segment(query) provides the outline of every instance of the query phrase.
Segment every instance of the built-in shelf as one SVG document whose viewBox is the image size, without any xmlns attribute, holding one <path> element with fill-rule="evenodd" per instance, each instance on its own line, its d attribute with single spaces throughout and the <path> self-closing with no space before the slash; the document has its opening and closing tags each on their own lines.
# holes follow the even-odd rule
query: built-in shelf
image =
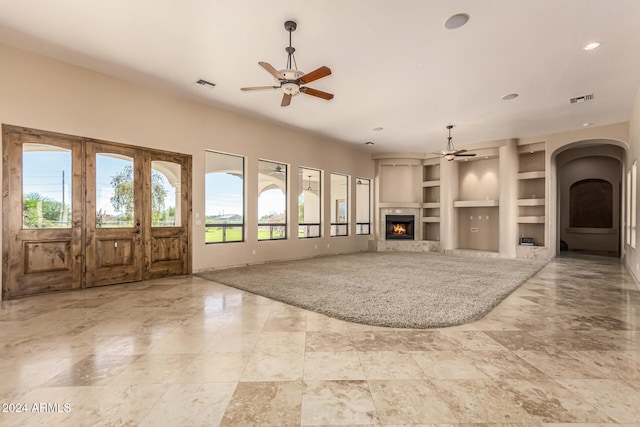
<svg viewBox="0 0 640 427">
<path fill-rule="evenodd" d="M 545 222 L 545 217 L 543 216 L 522 216 L 518 217 L 518 223 L 523 224 L 544 224 Z"/>
<path fill-rule="evenodd" d="M 457 208 L 474 207 L 495 207 L 499 206 L 499 200 L 461 200 L 457 201 L 454 201 L 453 206 Z"/>
<path fill-rule="evenodd" d="M 521 199 L 517 200 L 518 206 L 545 206 L 545 199 L 541 199 L 535 198 L 537 199 Z"/>
<path fill-rule="evenodd" d="M 547 222 L 545 217 L 546 191 L 545 142 L 539 142 L 518 147 L 519 155 L 518 192 L 518 215 L 517 219 L 519 236 L 531 238 L 535 241 L 536 247 L 524 246 L 518 246 L 518 257 L 527 258 L 545 256 L 545 231 Z M 541 248 L 538 252 L 532 248 Z"/>
<path fill-rule="evenodd" d="M 518 173 L 518 179 L 522 180 L 529 179 L 536 179 L 545 178 L 545 171 L 532 171 L 530 172 L 522 172 Z"/>
<path fill-rule="evenodd" d="M 380 208 L 419 208 L 421 207 L 421 203 L 417 202 L 380 202 L 379 205 Z"/>
<path fill-rule="evenodd" d="M 422 205 L 420 221 L 422 225 L 422 239 L 426 241 L 438 242 L 440 235 L 440 188 L 441 184 L 440 175 L 440 159 L 429 159 L 424 162 L 422 170 Z"/>
<path fill-rule="evenodd" d="M 440 222 L 440 218 L 438 217 L 422 217 L 422 222 L 427 223 L 436 223 Z"/>
</svg>

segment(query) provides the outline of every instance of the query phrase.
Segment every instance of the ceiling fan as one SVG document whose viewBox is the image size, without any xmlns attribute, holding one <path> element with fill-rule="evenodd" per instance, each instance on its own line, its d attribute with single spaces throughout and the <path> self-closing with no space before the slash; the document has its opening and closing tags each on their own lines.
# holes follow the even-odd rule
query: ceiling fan
<svg viewBox="0 0 640 427">
<path fill-rule="evenodd" d="M 447 140 L 447 146 L 445 150 L 433 154 L 438 154 L 449 161 L 453 161 L 457 157 L 472 157 L 477 155 L 474 153 L 467 153 L 467 150 L 463 149 L 459 150 L 455 149 L 452 140 L 451 133 L 451 129 L 455 126 L 451 125 L 447 125 L 448 132 L 449 132 Z"/>
<path fill-rule="evenodd" d="M 275 175 L 284 174 L 286 171 L 284 167 L 283 167 L 279 164 L 277 164 L 273 170 L 274 171 L 269 172 L 268 175 Z"/>
<path fill-rule="evenodd" d="M 279 81 L 279 85 L 252 87 L 244 87 L 240 90 L 247 91 L 277 89 L 281 89 L 284 94 L 281 103 L 282 108 L 289 105 L 292 97 L 302 93 L 330 101 L 335 95 L 305 86 L 307 84 L 331 74 L 331 70 L 327 67 L 323 66 L 307 74 L 297 69 L 297 65 L 294 56 L 295 49 L 291 45 L 291 33 L 296 30 L 297 26 L 296 22 L 287 20 L 284 24 L 285 29 L 289 32 L 289 46 L 284 49 L 288 55 L 286 68 L 281 70 L 277 70 L 270 64 L 266 62 L 258 62 L 263 68 Z"/>
</svg>

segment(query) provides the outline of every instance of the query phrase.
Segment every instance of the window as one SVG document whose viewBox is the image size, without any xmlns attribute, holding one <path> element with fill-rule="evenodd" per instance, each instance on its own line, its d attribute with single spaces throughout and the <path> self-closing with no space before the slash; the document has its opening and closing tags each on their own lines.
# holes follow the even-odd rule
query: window
<svg viewBox="0 0 640 427">
<path fill-rule="evenodd" d="M 625 226 L 626 232 L 626 244 L 629 245 L 631 244 L 631 170 L 628 169 L 626 179 L 626 222 Z"/>
<path fill-rule="evenodd" d="M 244 157 L 210 151 L 205 151 L 205 224 L 206 230 L 205 243 L 220 243 L 244 241 Z"/>
<path fill-rule="evenodd" d="M 632 166 L 631 179 L 631 243 L 631 247 L 634 248 L 636 247 L 636 233 L 637 201 L 637 162 L 634 161 Z"/>
<path fill-rule="evenodd" d="M 71 211 L 72 207 L 71 186 L 71 170 L 72 158 L 70 150 L 50 145 L 34 143 L 24 143 L 22 157 L 23 224 L 23 229 L 48 228 L 71 228 Z"/>
<path fill-rule="evenodd" d="M 258 240 L 278 240 L 287 238 L 287 176 L 288 170 L 287 165 L 270 161 L 263 160 L 259 160 L 258 165 Z"/>
<path fill-rule="evenodd" d="M 371 234 L 371 209 L 370 211 L 371 202 L 370 179 L 361 178 L 357 178 L 356 183 L 356 235 L 367 235 Z"/>
<path fill-rule="evenodd" d="M 151 199 L 152 227 L 173 227 L 181 225 L 181 199 L 180 195 L 181 181 L 181 164 L 165 161 L 151 161 Z"/>
<path fill-rule="evenodd" d="M 331 173 L 331 184 L 331 236 L 348 236 L 348 187 L 349 177 L 345 175 Z"/>
<path fill-rule="evenodd" d="M 298 198 L 298 238 L 313 238 L 321 236 L 321 171 L 301 167 L 299 170 L 299 186 L 300 192 Z"/>
</svg>

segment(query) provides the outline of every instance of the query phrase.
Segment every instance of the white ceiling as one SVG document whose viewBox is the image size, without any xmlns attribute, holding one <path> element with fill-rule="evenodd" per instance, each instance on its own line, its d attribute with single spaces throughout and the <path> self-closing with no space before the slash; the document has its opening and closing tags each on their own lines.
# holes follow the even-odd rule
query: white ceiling
<svg viewBox="0 0 640 427">
<path fill-rule="evenodd" d="M 289 0 L 109 0 L 0 0 L 0 41 L 165 91 L 320 134 L 375 152 L 392 151 L 425 152 L 441 150 L 446 142 L 446 124 L 454 124 L 453 140 L 458 148 L 473 142 L 524 137 L 580 128 L 586 123 L 601 125 L 628 120 L 640 80 L 640 0 L 317 0 L 311 1 Z M 278 69 L 285 68 L 288 36 L 283 24 L 290 19 L 299 23 L 293 37 L 298 68 L 306 73 L 326 64 L 334 73 L 308 86 L 336 94 L 331 102 L 304 95 L 296 96 L 289 107 L 280 108 L 281 92 L 241 92 L 239 87 L 271 85 L 276 82 L 257 62 L 266 61 Z M 471 15 L 468 24 L 458 29 L 448 30 L 442 25 L 449 16 L 462 12 Z M 594 101 L 570 105 L 568 98 L 593 93 Z M 582 47 L 594 39 L 602 44 L 597 50 L 583 51 Z M 200 77 L 217 84 L 210 89 L 194 84 Z M 518 92 L 519 98 L 501 102 L 500 96 Z M 365 141 L 373 141 L 376 145 L 364 147 Z"/>
</svg>

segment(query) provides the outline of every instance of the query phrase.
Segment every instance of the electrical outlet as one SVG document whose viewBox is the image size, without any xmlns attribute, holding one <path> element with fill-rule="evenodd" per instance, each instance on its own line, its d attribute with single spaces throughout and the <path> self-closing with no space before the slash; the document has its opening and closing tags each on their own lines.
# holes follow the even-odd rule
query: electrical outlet
<svg viewBox="0 0 640 427">
<path fill-rule="evenodd" d="M 330 243 L 327 243 L 327 248 L 330 248 Z"/>
<path fill-rule="evenodd" d="M 252 251 L 252 255 L 256 255 L 256 251 L 254 248 Z"/>
<path fill-rule="evenodd" d="M 318 245 L 316 243 L 315 245 L 315 249 L 318 249 Z"/>
</svg>

